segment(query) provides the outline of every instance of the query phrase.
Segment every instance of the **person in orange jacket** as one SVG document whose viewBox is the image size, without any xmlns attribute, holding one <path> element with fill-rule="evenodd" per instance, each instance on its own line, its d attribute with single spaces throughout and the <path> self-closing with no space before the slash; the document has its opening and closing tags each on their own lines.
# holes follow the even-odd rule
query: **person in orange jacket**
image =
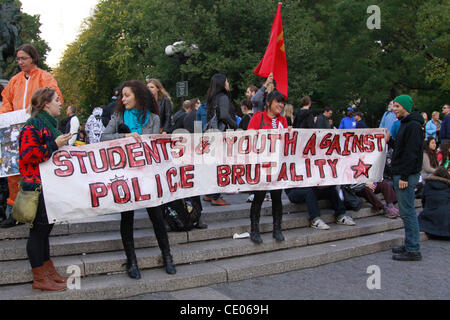
<svg viewBox="0 0 450 320">
<path fill-rule="evenodd" d="M 63 101 L 61 92 L 54 77 L 49 73 L 37 67 L 39 60 L 39 56 L 35 47 L 30 44 L 23 44 L 16 49 L 16 60 L 21 72 L 12 77 L 5 89 L 1 93 L 3 101 L 0 107 L 0 114 L 19 110 L 26 109 L 30 106 L 32 96 L 38 89 L 46 87 L 53 88 L 59 96 L 59 100 L 62 104 Z M 9 193 L 9 197 L 7 200 L 8 210 L 10 213 L 19 189 L 20 175 L 8 177 Z M 1 223 L 0 227 L 5 228 L 14 226 L 15 222 L 11 215 Z"/>
</svg>

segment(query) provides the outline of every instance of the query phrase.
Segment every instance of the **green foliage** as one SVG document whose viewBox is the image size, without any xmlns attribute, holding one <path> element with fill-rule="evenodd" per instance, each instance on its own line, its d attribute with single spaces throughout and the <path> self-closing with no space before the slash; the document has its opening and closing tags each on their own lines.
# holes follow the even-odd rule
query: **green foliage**
<svg viewBox="0 0 450 320">
<path fill-rule="evenodd" d="M 252 84 L 260 85 L 263 79 L 254 75 L 253 71 L 263 56 L 268 43 L 271 27 L 278 1 L 270 0 L 229 0 L 225 1 L 203 0 L 101 0 L 93 16 L 87 20 L 77 40 L 68 47 L 57 70 L 56 75 L 66 102 L 77 105 L 82 111 L 82 118 L 87 118 L 93 107 L 110 102 L 112 89 L 129 79 L 159 78 L 171 95 L 175 97 L 175 87 L 182 74 L 189 83 L 190 97 L 205 98 L 211 76 L 215 73 L 226 73 L 231 85 L 231 96 L 236 105 L 244 96 L 246 88 Z M 400 93 L 411 94 L 418 110 L 429 112 L 440 109 L 441 104 L 448 103 L 450 88 L 448 64 L 449 22 L 449 3 L 443 0 L 380 0 L 377 4 L 381 10 L 381 29 L 369 30 L 365 24 L 370 15 L 366 11 L 373 1 L 333 0 L 284 0 L 282 14 L 288 65 L 289 89 L 289 102 L 297 106 L 302 96 L 311 95 L 316 113 L 325 105 L 331 106 L 338 112 L 353 104 L 357 104 L 359 109 L 367 114 L 366 121 L 369 125 L 377 126 L 388 102 Z M 181 66 L 164 54 L 165 46 L 181 40 L 197 44 L 200 50 Z M 178 99 L 173 99 L 175 107 L 179 108 Z"/>
</svg>

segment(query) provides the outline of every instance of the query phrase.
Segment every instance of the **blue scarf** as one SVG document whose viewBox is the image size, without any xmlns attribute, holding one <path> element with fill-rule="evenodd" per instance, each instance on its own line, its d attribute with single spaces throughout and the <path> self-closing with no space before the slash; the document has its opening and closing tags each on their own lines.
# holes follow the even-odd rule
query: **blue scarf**
<svg viewBox="0 0 450 320">
<path fill-rule="evenodd" d="M 150 118 L 150 112 L 147 112 L 147 114 L 144 123 L 142 124 L 140 120 L 141 113 L 136 109 L 127 110 L 124 111 L 124 122 L 129 128 L 131 132 L 137 132 L 138 134 L 142 134 L 142 127 L 146 126 Z"/>
</svg>

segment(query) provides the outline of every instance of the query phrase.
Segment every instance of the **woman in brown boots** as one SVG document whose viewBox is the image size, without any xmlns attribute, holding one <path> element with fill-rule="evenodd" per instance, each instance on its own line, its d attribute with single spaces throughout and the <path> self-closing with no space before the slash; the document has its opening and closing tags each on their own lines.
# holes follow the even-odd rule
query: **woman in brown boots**
<svg viewBox="0 0 450 320">
<path fill-rule="evenodd" d="M 33 191 L 41 187 L 41 180 L 39 168 L 39 163 L 49 160 L 53 152 L 66 144 L 71 137 L 71 134 L 64 135 L 57 129 L 57 122 L 56 117 L 60 115 L 61 104 L 58 95 L 55 90 L 47 87 L 39 90 L 34 93 L 31 100 L 32 108 L 31 118 L 26 122 L 21 131 L 19 137 L 19 166 L 21 177 L 21 185 L 24 191 Z M 33 289 L 37 289 L 51 291 L 61 291 L 67 289 L 67 279 L 60 276 L 56 271 L 52 261 L 50 259 L 49 236 L 54 224 L 49 224 L 48 222 L 44 200 L 42 192 L 40 194 L 36 216 L 33 225 L 30 229 L 30 233 L 26 248 L 32 269 L 33 275 Z"/>
</svg>

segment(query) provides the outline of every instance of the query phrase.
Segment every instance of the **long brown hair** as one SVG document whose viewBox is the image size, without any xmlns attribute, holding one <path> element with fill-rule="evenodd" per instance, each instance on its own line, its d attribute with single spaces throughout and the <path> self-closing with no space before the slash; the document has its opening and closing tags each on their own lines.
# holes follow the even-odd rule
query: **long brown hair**
<svg viewBox="0 0 450 320">
<path fill-rule="evenodd" d="M 123 88 L 128 87 L 130 88 L 135 96 L 136 102 L 136 109 L 140 111 L 141 117 L 140 119 L 141 123 L 144 123 L 146 118 L 146 111 L 150 111 L 150 112 L 159 116 L 160 114 L 158 105 L 153 95 L 143 82 L 138 80 L 128 80 L 130 81 L 125 81 L 121 87 L 119 96 L 116 105 L 115 111 L 123 115 L 125 110 L 125 107 L 122 100 L 122 92 Z"/>
<path fill-rule="evenodd" d="M 155 85 L 158 90 L 158 97 L 156 98 L 155 96 L 155 99 L 164 99 L 162 98 L 167 97 L 171 102 L 171 98 L 170 96 L 163 86 L 161 82 L 157 79 L 156 78 L 152 78 L 147 81 L 147 84 L 151 83 Z"/>
<path fill-rule="evenodd" d="M 47 87 L 37 90 L 33 95 L 31 101 L 32 110 L 31 111 L 31 116 L 33 117 L 37 115 L 38 113 L 44 109 L 46 104 L 51 102 L 56 92 L 54 89 Z"/>
<path fill-rule="evenodd" d="M 428 156 L 430 160 L 430 163 L 431 167 L 435 168 L 439 167 L 439 163 L 437 158 L 437 154 L 436 150 L 431 150 L 430 147 L 430 142 L 436 139 L 431 136 L 427 138 L 424 145 L 424 151 Z"/>
</svg>

